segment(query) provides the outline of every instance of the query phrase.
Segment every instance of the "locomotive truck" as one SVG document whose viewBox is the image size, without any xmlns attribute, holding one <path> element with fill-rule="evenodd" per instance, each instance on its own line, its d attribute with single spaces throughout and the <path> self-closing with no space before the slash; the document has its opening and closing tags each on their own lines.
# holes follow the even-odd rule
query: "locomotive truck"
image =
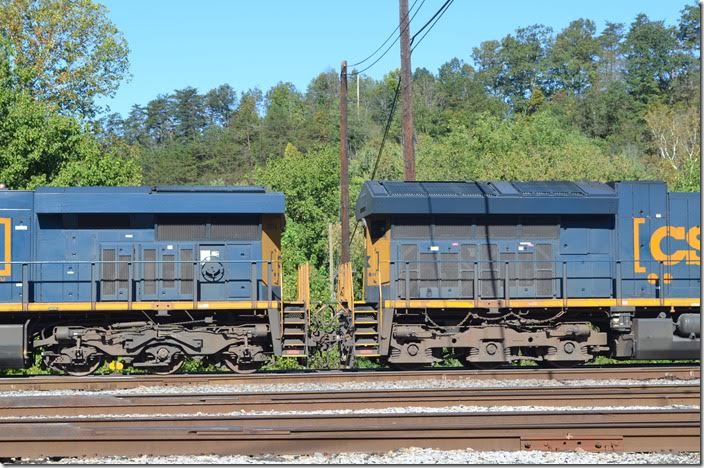
<svg viewBox="0 0 704 468">
<path fill-rule="evenodd" d="M 204 187 L 194 186 L 43 188 L 32 191 L 0 190 L 0 368 L 25 368 L 40 353 L 43 365 L 58 372 L 79 375 L 92 373 L 107 361 L 116 368 L 126 365 L 156 373 L 176 373 L 188 358 L 222 365 L 236 372 L 254 372 L 272 355 L 304 358 L 321 343 L 337 342 L 346 365 L 363 356 L 401 367 L 418 367 L 436 363 L 449 351 L 465 364 L 483 368 L 529 359 L 545 365 L 568 366 L 592 361 L 597 355 L 644 359 L 697 359 L 700 351 L 700 209 L 698 193 L 671 193 L 663 182 L 408 182 L 374 181 L 363 184 L 356 215 L 363 226 L 367 246 L 362 289 L 356 296 L 351 265 L 341 264 L 336 309 L 340 327 L 331 334 L 312 333 L 307 266 L 299 268 L 296 300 L 283 299 L 281 235 L 285 225 L 284 195 L 252 186 Z"/>
</svg>

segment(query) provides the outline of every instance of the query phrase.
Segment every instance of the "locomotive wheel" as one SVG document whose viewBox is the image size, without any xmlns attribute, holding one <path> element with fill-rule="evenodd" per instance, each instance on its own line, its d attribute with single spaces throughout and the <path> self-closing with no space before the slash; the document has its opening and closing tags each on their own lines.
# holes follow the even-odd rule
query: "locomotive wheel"
<svg viewBox="0 0 704 468">
<path fill-rule="evenodd" d="M 57 363 L 58 357 L 60 356 L 53 355 L 44 357 L 44 365 L 48 368 L 62 374 L 81 377 L 93 374 L 104 363 L 104 357 L 96 353 L 91 355 L 88 361 L 79 363 L 74 361 L 66 363 Z"/>
<path fill-rule="evenodd" d="M 248 363 L 242 363 L 235 359 L 231 359 L 225 358 L 223 361 L 224 365 L 230 370 L 236 373 L 241 374 L 250 374 L 256 372 L 261 367 L 261 363 L 246 362 Z"/>
<path fill-rule="evenodd" d="M 162 367 L 155 367 L 152 373 L 159 375 L 168 375 L 177 373 L 182 368 L 185 363 L 185 359 L 183 356 L 174 357 L 170 363 Z"/>
<path fill-rule="evenodd" d="M 90 362 L 81 364 L 74 363 L 66 365 L 50 365 L 51 368 L 61 373 L 73 376 L 77 376 L 79 377 L 86 376 L 92 374 L 103 364 L 103 360 L 101 357 Z"/>
</svg>

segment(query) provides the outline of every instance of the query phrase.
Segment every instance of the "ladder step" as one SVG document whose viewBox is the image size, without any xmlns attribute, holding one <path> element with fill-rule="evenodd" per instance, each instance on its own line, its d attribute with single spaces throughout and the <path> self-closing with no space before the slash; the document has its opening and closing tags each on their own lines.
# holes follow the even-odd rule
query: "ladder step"
<svg viewBox="0 0 704 468">
<path fill-rule="evenodd" d="M 374 347 L 378 347 L 378 343 L 377 340 L 360 338 L 360 339 L 356 340 L 354 344 L 355 347 L 359 346 L 368 347 L 372 346 Z"/>
<path fill-rule="evenodd" d="M 287 338 L 289 339 L 284 339 L 283 344 L 284 347 L 289 346 L 299 347 L 300 346 L 305 346 L 305 342 L 303 340 L 296 338 Z"/>
</svg>

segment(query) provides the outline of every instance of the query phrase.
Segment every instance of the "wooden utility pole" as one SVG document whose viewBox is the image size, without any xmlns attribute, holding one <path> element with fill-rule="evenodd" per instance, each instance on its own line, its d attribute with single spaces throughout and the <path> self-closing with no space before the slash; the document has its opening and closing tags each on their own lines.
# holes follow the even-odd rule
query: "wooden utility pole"
<svg viewBox="0 0 704 468">
<path fill-rule="evenodd" d="M 350 261 L 350 257 L 349 202 L 348 146 L 347 115 L 348 84 L 347 83 L 347 62 L 343 61 L 341 65 L 340 84 L 340 186 L 341 208 L 341 252 L 340 263 L 343 264 Z"/>
<path fill-rule="evenodd" d="M 403 136 L 404 174 L 406 181 L 415 181 L 415 161 L 414 138 L 412 110 L 411 56 L 410 49 L 410 29 L 408 5 L 408 0 L 399 0 L 400 30 L 401 72 L 401 92 L 402 102 Z"/>
<path fill-rule="evenodd" d="M 329 223 L 328 228 L 328 254 L 329 280 L 330 300 L 333 301 L 335 300 L 334 273 L 334 258 L 333 260 L 334 252 L 333 240 L 334 234 L 334 225 L 331 223 Z"/>
</svg>

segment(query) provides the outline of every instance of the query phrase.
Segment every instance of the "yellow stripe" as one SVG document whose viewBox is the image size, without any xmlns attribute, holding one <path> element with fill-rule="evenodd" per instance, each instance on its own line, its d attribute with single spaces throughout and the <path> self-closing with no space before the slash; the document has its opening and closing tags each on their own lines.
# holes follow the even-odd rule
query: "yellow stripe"
<svg viewBox="0 0 704 468">
<path fill-rule="evenodd" d="M 93 310 L 90 302 L 64 302 L 60 303 L 28 303 L 28 311 L 33 312 L 58 311 L 62 312 L 103 311 L 123 311 L 128 310 L 128 304 L 124 302 L 97 302 Z M 202 301 L 197 303 L 196 309 L 201 310 L 245 310 L 275 308 L 279 307 L 279 301 L 257 301 L 253 302 L 247 301 Z M 193 301 L 170 301 L 168 302 L 132 302 L 132 310 L 144 311 L 157 310 L 194 310 Z M 11 303 L 7 304 L 0 304 L 0 312 L 17 312 L 22 311 L 22 303 Z"/>
<path fill-rule="evenodd" d="M 476 305 L 474 301 L 456 300 L 388 300 L 384 302 L 384 308 L 447 308 L 462 309 L 504 307 L 519 308 L 536 308 L 577 307 L 612 307 L 617 306 L 654 307 L 662 306 L 671 307 L 698 307 L 700 303 L 700 298 L 673 298 L 665 300 L 645 298 L 630 298 L 621 300 L 604 298 L 584 298 L 582 299 L 569 299 L 565 301 L 561 299 L 547 299 L 543 300 L 529 299 L 512 299 L 507 303 L 503 300 L 480 300 Z"/>
<path fill-rule="evenodd" d="M 4 257 L 3 262 L 9 262 L 3 264 L 0 270 L 0 276 L 10 276 L 12 267 L 11 263 L 12 259 L 11 236 L 12 231 L 11 226 L 11 218 L 0 218 L 0 225 L 4 225 Z"/>
</svg>

